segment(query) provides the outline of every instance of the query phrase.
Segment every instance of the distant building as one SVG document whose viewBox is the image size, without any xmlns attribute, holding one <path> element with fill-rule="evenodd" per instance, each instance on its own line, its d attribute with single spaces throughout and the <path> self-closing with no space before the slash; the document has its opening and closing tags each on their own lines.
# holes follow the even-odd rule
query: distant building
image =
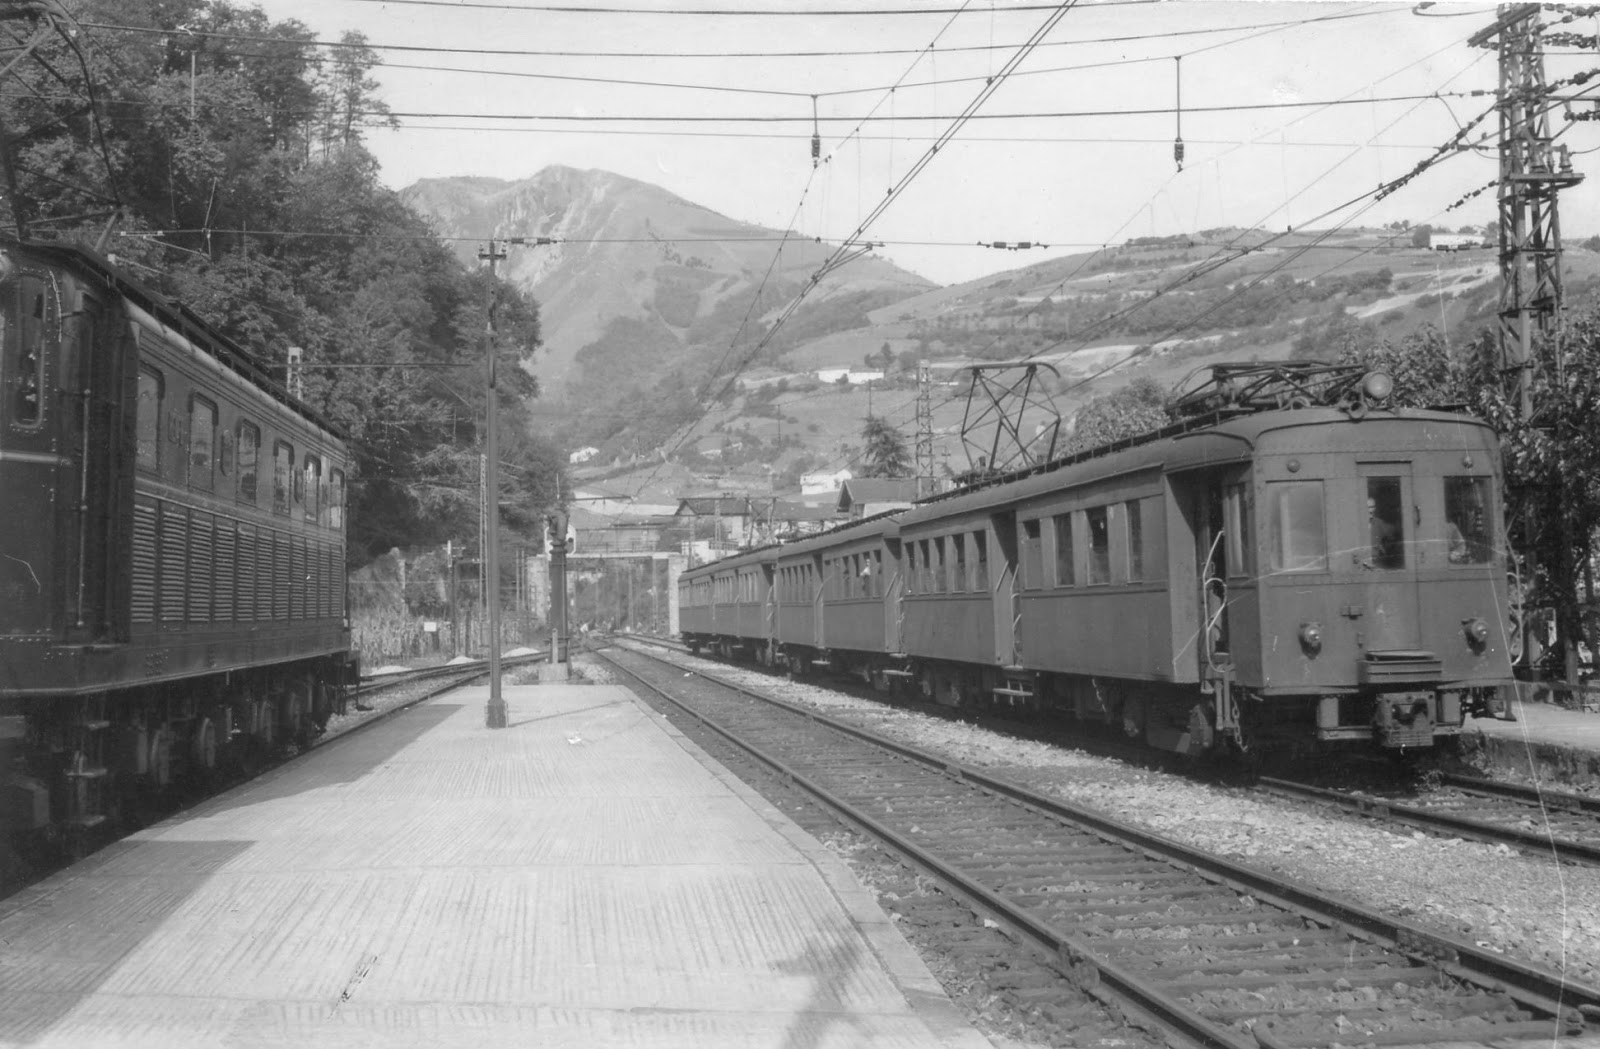
<svg viewBox="0 0 1600 1049">
<path fill-rule="evenodd" d="M 884 377 L 884 373 L 880 370 L 853 370 L 847 367 L 837 368 L 819 369 L 816 374 L 819 381 L 826 383 L 838 383 L 842 378 L 853 385 L 876 381 L 881 381 Z"/>
<path fill-rule="evenodd" d="M 841 487 L 837 506 L 839 513 L 853 519 L 868 517 L 891 510 L 912 506 L 916 497 L 917 482 L 915 478 L 862 478 L 845 481 Z"/>
<path fill-rule="evenodd" d="M 834 472 L 816 472 L 803 474 L 801 478 L 801 495 L 809 495 L 838 490 L 844 481 L 851 479 L 853 475 L 849 469 L 842 469 Z"/>
<path fill-rule="evenodd" d="M 575 464 L 586 463 L 595 457 L 599 452 L 598 447 L 587 446 L 576 450 L 569 454 L 569 464 Z"/>
</svg>

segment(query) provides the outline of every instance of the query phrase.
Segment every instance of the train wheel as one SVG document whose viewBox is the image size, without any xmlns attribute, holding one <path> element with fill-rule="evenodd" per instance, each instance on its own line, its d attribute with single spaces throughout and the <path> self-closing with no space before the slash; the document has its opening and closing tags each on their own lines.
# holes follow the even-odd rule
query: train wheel
<svg viewBox="0 0 1600 1049">
<path fill-rule="evenodd" d="M 218 744 L 216 726 L 210 717 L 203 717 L 198 720 L 192 736 L 191 745 L 191 757 L 195 767 L 206 772 L 214 771 L 217 765 Z"/>
<path fill-rule="evenodd" d="M 161 788 L 167 787 L 171 781 L 172 750 L 173 734 L 170 729 L 163 727 L 151 733 L 148 755 L 148 774 L 152 783 Z"/>
</svg>

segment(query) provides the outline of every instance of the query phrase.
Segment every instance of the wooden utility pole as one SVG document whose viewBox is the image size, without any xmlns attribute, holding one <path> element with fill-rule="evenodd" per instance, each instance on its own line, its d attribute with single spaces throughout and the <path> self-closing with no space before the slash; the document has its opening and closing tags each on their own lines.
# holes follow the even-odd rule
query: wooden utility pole
<svg viewBox="0 0 1600 1049">
<path fill-rule="evenodd" d="M 499 493 L 498 472 L 496 338 L 494 288 L 491 287 L 486 323 L 486 419 L 484 489 L 484 548 L 482 560 L 484 598 L 487 608 L 488 654 L 490 680 L 490 695 L 486 712 L 486 725 L 491 729 L 508 727 L 508 713 L 502 690 L 500 656 L 500 610 L 498 544 L 498 521 Z M 480 249 L 479 258 L 487 261 L 491 276 L 495 275 L 497 262 L 507 256 L 492 239 L 486 251 Z"/>
</svg>

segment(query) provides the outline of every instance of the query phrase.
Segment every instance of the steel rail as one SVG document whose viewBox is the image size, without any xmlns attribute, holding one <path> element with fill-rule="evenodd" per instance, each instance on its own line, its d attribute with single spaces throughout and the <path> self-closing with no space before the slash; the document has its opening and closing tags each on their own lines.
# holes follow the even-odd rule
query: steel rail
<svg viewBox="0 0 1600 1049">
<path fill-rule="evenodd" d="M 1379 913 L 1355 901 L 1186 846 L 1089 809 L 1039 794 L 1025 787 L 785 701 L 763 695 L 711 674 L 691 669 L 695 676 L 882 748 L 1090 830 L 1126 846 L 1183 865 L 1212 880 L 1420 960 L 1466 982 L 1512 993 L 1521 1001 L 1562 1020 L 1567 1027 L 1581 1025 L 1583 1016 L 1600 1018 L 1600 989 L 1564 978 L 1561 974 L 1480 948 L 1474 944 Z M 1068 956 L 1076 966 L 1091 965 L 1110 976 L 1117 971 L 1100 963 L 1091 950 L 1082 949 L 1081 955 Z M 626 650 L 683 673 L 686 668 L 647 652 Z M 761 759 L 794 776 L 783 764 L 763 755 Z M 689 711 L 703 722 L 705 716 Z"/>
<path fill-rule="evenodd" d="M 1499 825 L 1488 821 L 1441 812 L 1380 798 L 1368 797 L 1272 777 L 1261 777 L 1256 786 L 1272 793 L 1334 806 L 1359 814 L 1435 832 L 1442 832 L 1554 856 L 1558 859 L 1588 865 L 1600 866 L 1600 845 Z M 1487 796 L 1497 795 L 1522 800 L 1529 800 L 1515 785 L 1464 780 L 1459 789 Z M 1583 798 L 1578 795 L 1556 795 L 1593 803 L 1594 807 L 1566 805 L 1552 799 L 1549 807 L 1600 814 L 1600 800 Z"/>
<path fill-rule="evenodd" d="M 742 750 L 775 770 L 786 781 L 796 784 L 867 833 L 889 845 L 970 900 L 1053 953 L 1067 978 L 1086 992 L 1104 984 L 1149 1019 L 1204 1046 L 1219 1049 L 1255 1049 L 1258 1043 L 1217 1027 L 1176 1000 L 1098 956 L 1086 943 L 1052 929 L 957 867 L 946 862 L 783 762 L 596 649 L 591 653 L 671 703 Z M 695 670 L 690 674 L 838 729 L 841 724 Z M 644 658 L 658 658 L 632 649 L 627 650 Z M 881 745 L 882 741 L 867 735 L 861 738 Z M 958 766 L 945 766 L 954 775 Z M 658 659 L 664 665 L 682 668 Z"/>
</svg>

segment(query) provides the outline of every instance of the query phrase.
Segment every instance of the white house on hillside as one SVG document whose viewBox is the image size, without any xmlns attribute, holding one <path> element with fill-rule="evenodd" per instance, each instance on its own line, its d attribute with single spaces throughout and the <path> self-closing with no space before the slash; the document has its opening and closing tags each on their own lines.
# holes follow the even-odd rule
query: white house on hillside
<svg viewBox="0 0 1600 1049">
<path fill-rule="evenodd" d="M 844 482 L 852 478 L 853 474 L 848 468 L 833 472 L 817 472 L 801 474 L 801 495 L 806 495 L 839 490 Z"/>
<path fill-rule="evenodd" d="M 881 371 L 856 370 L 846 367 L 819 369 L 816 374 L 819 381 L 826 383 L 837 383 L 842 378 L 853 385 L 883 380 L 885 374 Z"/>
</svg>

